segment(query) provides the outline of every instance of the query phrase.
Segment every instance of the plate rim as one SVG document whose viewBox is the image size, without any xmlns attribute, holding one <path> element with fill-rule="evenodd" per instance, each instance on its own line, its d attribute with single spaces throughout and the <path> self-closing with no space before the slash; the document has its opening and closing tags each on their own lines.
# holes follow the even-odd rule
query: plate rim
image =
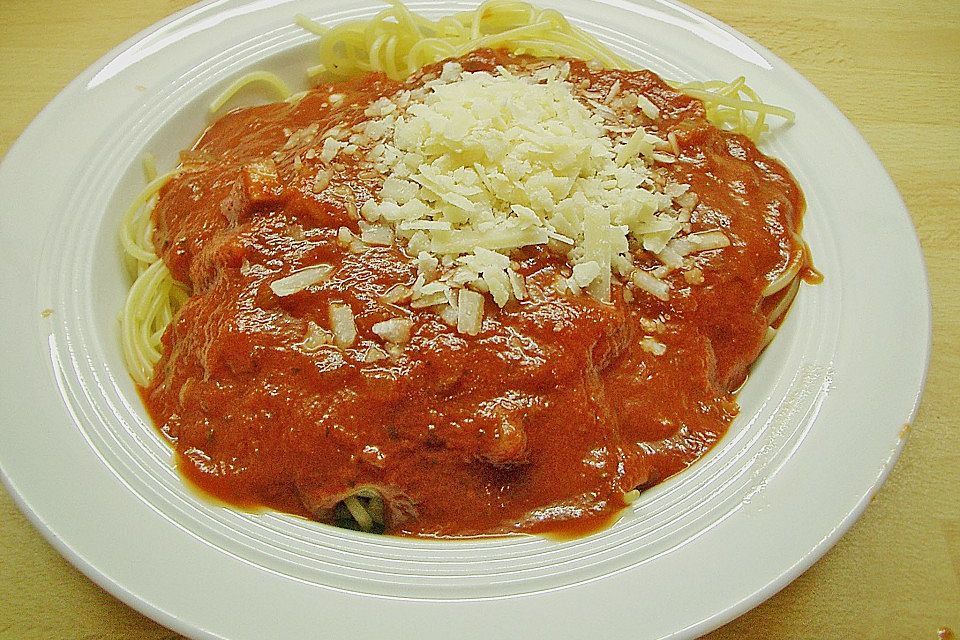
<svg viewBox="0 0 960 640">
<path fill-rule="evenodd" d="M 846 129 L 858 138 L 886 179 L 889 189 L 897 195 L 899 207 L 906 216 L 913 232 L 912 240 L 923 276 L 921 296 L 926 302 L 924 310 L 924 355 L 920 381 L 907 419 L 910 423 L 915 419 L 929 371 L 932 345 L 932 303 L 930 297 L 929 277 L 922 248 L 907 207 L 892 180 L 873 150 L 849 119 L 806 78 L 762 45 L 722 22 L 696 9 L 672 0 L 649 0 L 649 4 L 681 8 L 753 47 L 765 58 L 776 63 L 818 94 L 835 110 Z M 30 522 L 57 551 L 94 582 L 126 604 L 175 631 L 190 636 L 208 638 L 222 637 L 209 630 L 192 625 L 146 600 L 103 572 L 48 526 L 42 515 L 34 510 L 9 476 L 0 459 L 0 478 L 17 506 Z M 769 598 L 805 571 L 839 540 L 863 513 L 873 496 L 887 479 L 904 447 L 906 438 L 899 438 L 876 479 L 838 525 L 800 561 L 765 585 L 755 590 L 752 597 L 738 603 L 691 627 L 678 631 L 682 634 L 696 634 L 711 630 L 735 618 Z M 36 135 L 42 123 L 87 81 L 122 53 L 142 42 L 146 38 L 192 15 L 216 7 L 237 4 L 234 0 L 206 0 L 185 8 L 140 31 L 110 50 L 70 82 L 35 117 L 11 146 L 0 164 L 0 176 L 10 171 L 11 159 L 20 156 L 26 140 Z M 592 0 L 598 4 L 622 7 L 631 4 L 616 0 Z"/>
</svg>

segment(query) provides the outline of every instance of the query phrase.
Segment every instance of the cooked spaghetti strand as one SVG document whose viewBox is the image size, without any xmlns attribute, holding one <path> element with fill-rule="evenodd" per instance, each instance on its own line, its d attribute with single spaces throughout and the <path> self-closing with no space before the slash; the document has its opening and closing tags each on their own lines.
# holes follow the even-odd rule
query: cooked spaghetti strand
<svg viewBox="0 0 960 640">
<path fill-rule="evenodd" d="M 292 93 L 284 81 L 274 74 L 266 71 L 256 71 L 244 75 L 236 80 L 223 91 L 209 106 L 210 113 L 216 113 L 232 98 L 240 91 L 247 86 L 256 83 L 262 83 L 272 90 L 279 100 L 286 100 Z"/>
</svg>

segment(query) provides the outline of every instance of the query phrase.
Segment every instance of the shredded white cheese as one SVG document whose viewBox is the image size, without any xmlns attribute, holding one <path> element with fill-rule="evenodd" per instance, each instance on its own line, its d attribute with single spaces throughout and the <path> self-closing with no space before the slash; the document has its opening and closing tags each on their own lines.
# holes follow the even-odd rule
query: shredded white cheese
<svg viewBox="0 0 960 640">
<path fill-rule="evenodd" d="M 303 341 L 299 345 L 304 351 L 313 352 L 318 350 L 325 345 L 330 344 L 334 341 L 334 337 L 332 333 L 324 329 L 312 321 L 310 321 Z"/>
<path fill-rule="evenodd" d="M 592 110 L 579 101 L 562 65 L 547 67 L 530 76 L 517 76 L 501 68 L 498 74 L 465 71 L 453 62 L 446 64 L 439 78 L 426 83 L 425 88 L 397 98 L 407 106 L 397 112 L 380 99 L 367 109 L 368 116 L 383 116 L 365 129 L 375 143 L 366 157 L 385 177 L 379 197 L 362 204 L 363 218 L 391 225 L 397 239 L 413 253 L 456 260 L 458 274 L 453 285 L 489 293 L 499 307 L 524 296 L 523 277 L 509 268 L 509 254 L 520 248 L 556 240 L 566 246 L 576 282 L 599 300 L 609 301 L 612 263 L 628 253 L 631 238 L 657 253 L 681 230 L 682 224 L 670 211 L 672 198 L 648 185 L 655 150 L 662 141 L 641 129 L 616 143 L 605 126 L 611 108 L 599 104 Z"/>
<path fill-rule="evenodd" d="M 463 289 L 459 291 L 458 301 L 457 324 L 457 329 L 460 333 L 464 333 L 470 335 L 475 335 L 479 333 L 482 327 L 482 323 L 484 312 L 483 306 L 484 302 L 483 296 L 479 293 L 467 289 Z"/>
<path fill-rule="evenodd" d="M 389 354 L 381 348 L 377 346 L 371 346 L 366 350 L 364 357 L 364 362 L 369 363 L 374 362 L 388 358 Z"/>
<path fill-rule="evenodd" d="M 277 296 L 284 297 L 300 292 L 308 287 L 322 282 L 327 279 L 333 270 L 333 266 L 326 264 L 319 264 L 301 269 L 285 277 L 276 280 L 270 283 L 270 288 Z"/>
<path fill-rule="evenodd" d="M 342 349 L 352 345 L 356 339 L 357 333 L 353 312 L 348 304 L 340 303 L 334 303 L 329 306 L 329 318 L 335 344 Z"/>
<path fill-rule="evenodd" d="M 640 340 L 640 345 L 643 350 L 656 356 L 662 356 L 666 351 L 666 345 L 653 338 L 648 336 Z"/>
<path fill-rule="evenodd" d="M 655 277 L 649 273 L 638 268 L 632 273 L 631 280 L 634 285 L 639 289 L 648 293 L 661 300 L 665 301 L 669 299 L 669 284 L 666 282 Z"/>
<path fill-rule="evenodd" d="M 409 340 L 412 327 L 412 321 L 407 318 L 395 318 L 377 323 L 372 326 L 372 331 L 386 341 L 396 344 L 405 344 Z"/>
<path fill-rule="evenodd" d="M 375 246 L 398 247 L 413 258 L 418 274 L 413 286 L 395 285 L 380 296 L 380 303 L 412 309 L 432 309 L 447 324 L 470 336 L 482 331 L 486 296 L 500 307 L 529 296 L 520 264 L 511 260 L 512 253 L 524 247 L 543 245 L 566 258 L 571 270 L 559 275 L 552 287 L 563 295 L 587 294 L 608 303 L 615 280 L 623 286 L 623 298 L 627 303 L 644 294 L 667 302 L 672 289 L 664 276 L 680 268 L 688 285 L 704 281 L 691 254 L 731 245 L 721 230 L 690 235 L 688 223 L 698 199 L 688 186 L 667 180 L 657 164 L 676 162 L 681 150 L 676 135 L 670 133 L 665 141 L 643 126 L 660 118 L 659 108 L 647 97 L 627 92 L 617 82 L 602 96 L 568 81 L 569 65 L 560 62 L 521 75 L 500 67 L 494 72 L 465 72 L 457 62 L 447 62 L 440 73 L 420 87 L 377 99 L 364 110 L 367 119 L 349 128 L 336 126 L 319 135 L 311 127 L 288 135 L 292 141 L 316 143 L 303 157 L 323 162 L 309 185 L 316 194 L 328 188 L 338 156 L 355 155 L 364 174 L 381 179 L 380 191 L 359 201 L 351 190 L 344 198 L 344 207 L 360 229 L 339 228 L 337 241 L 357 255 Z M 342 348 L 355 344 L 357 329 L 349 305 L 330 305 L 330 332 L 311 331 L 304 343 L 314 347 L 331 342 Z M 383 341 L 383 347 L 369 347 L 363 360 L 370 362 L 400 353 L 413 328 L 410 319 L 398 318 L 374 324 L 371 331 Z M 328 277 L 319 264 L 271 283 L 276 295 L 291 295 Z M 639 269 L 634 258 L 640 250 L 656 256 L 661 266 Z M 657 340 L 645 344 L 647 351 L 661 356 L 664 348 Z"/>
</svg>

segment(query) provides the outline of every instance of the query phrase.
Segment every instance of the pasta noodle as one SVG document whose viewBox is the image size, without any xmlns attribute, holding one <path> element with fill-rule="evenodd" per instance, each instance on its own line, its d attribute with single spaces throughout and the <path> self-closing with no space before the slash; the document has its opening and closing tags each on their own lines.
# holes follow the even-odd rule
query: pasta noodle
<svg viewBox="0 0 960 640">
<path fill-rule="evenodd" d="M 189 294 L 186 287 L 172 278 L 165 264 L 156 255 L 151 238 L 153 229 L 150 215 L 155 197 L 163 185 L 173 176 L 173 172 L 157 177 L 155 163 L 152 155 L 144 158 L 144 171 L 149 181 L 127 210 L 121 228 L 121 242 L 134 282 L 130 289 L 121 317 L 121 343 L 128 369 L 136 382 L 141 385 L 147 384 L 152 374 L 154 366 L 161 356 L 161 338 L 166 327 Z"/>
<path fill-rule="evenodd" d="M 209 107 L 210 113 L 215 113 L 221 109 L 234 95 L 249 85 L 255 83 L 259 83 L 264 84 L 274 92 L 278 100 L 286 100 L 291 96 L 292 92 L 283 81 L 279 77 L 272 73 L 264 71 L 256 71 L 247 74 L 236 80 L 213 101 Z"/>
</svg>

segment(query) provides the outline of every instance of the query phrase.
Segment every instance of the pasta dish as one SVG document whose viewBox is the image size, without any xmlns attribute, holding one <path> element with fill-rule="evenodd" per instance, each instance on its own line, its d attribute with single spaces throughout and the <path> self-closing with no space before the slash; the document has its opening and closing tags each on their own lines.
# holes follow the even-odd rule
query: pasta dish
<svg viewBox="0 0 960 640">
<path fill-rule="evenodd" d="M 239 507 L 264 507 L 365 531 L 433 537 L 545 533 L 576 536 L 609 524 L 643 490 L 686 468 L 711 448 L 738 414 L 734 395 L 787 311 L 803 278 L 816 278 L 800 233 L 804 197 L 788 170 L 753 144 L 768 117 L 791 114 L 761 102 L 742 81 L 677 86 L 646 70 L 635 70 L 558 15 L 523 3 L 495 1 L 433 23 L 395 4 L 374 19 L 327 29 L 301 18 L 320 38 L 319 83 L 296 95 L 269 74 L 254 73 L 229 88 L 213 107 L 219 108 L 247 82 L 266 82 L 278 92 L 279 102 L 228 112 L 213 122 L 170 174 L 152 178 L 123 223 L 123 244 L 136 276 L 123 316 L 124 351 L 150 416 L 175 448 L 180 473 L 205 492 Z"/>
</svg>

